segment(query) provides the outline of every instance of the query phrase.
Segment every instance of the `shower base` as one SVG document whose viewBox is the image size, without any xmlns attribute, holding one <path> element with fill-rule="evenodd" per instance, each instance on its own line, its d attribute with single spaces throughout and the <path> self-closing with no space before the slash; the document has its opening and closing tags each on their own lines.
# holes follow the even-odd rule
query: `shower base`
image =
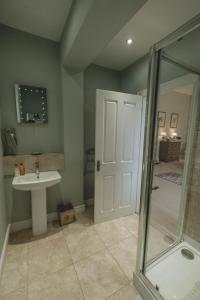
<svg viewBox="0 0 200 300">
<path fill-rule="evenodd" d="M 195 300 L 200 299 L 200 253 L 186 242 L 182 242 L 167 253 L 151 264 L 147 269 L 146 276 L 154 286 L 157 286 L 161 295 L 162 295 L 165 300 L 174 300 L 172 299 L 181 300 Z M 181 251 L 184 249 L 189 250 L 189 254 L 187 257 L 187 251 Z M 186 253 L 185 257 L 183 254 Z"/>
</svg>

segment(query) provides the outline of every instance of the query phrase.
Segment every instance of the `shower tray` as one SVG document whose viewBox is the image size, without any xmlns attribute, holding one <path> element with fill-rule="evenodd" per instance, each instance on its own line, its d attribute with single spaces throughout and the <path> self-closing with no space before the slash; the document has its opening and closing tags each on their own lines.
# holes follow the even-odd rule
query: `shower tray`
<svg viewBox="0 0 200 300">
<path fill-rule="evenodd" d="M 200 252 L 186 242 L 182 242 L 176 246 L 164 255 L 147 267 L 146 276 L 152 283 L 152 284 L 158 288 L 160 293 L 165 300 L 174 300 L 172 299 L 181 300 L 200 300 Z M 190 255 L 187 258 L 187 253 Z M 186 253 L 186 255 L 182 254 Z"/>
</svg>

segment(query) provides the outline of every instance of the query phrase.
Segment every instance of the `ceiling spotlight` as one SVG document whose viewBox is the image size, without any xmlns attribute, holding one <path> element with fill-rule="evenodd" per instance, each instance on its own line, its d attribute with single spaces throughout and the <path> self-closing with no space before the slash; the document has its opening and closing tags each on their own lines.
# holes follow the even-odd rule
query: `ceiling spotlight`
<svg viewBox="0 0 200 300">
<path fill-rule="evenodd" d="M 133 42 L 134 41 L 130 38 L 128 39 L 127 40 L 127 45 L 131 45 Z"/>
</svg>

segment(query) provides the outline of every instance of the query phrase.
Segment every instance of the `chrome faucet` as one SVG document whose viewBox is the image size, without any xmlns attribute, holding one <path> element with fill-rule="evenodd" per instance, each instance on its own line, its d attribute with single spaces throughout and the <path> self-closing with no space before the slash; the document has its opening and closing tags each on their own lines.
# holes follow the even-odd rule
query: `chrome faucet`
<svg viewBox="0 0 200 300">
<path fill-rule="evenodd" d="M 36 176 L 39 180 L 40 174 L 39 165 L 39 161 L 36 161 L 35 164 L 35 170 Z"/>
</svg>

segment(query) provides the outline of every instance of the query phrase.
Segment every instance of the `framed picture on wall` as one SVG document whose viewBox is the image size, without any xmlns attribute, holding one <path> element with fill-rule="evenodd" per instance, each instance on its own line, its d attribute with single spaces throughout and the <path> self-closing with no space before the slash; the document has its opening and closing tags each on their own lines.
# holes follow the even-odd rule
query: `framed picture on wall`
<svg viewBox="0 0 200 300">
<path fill-rule="evenodd" d="M 166 117 L 166 112 L 158 111 L 158 123 L 159 127 L 165 127 Z"/>
<path fill-rule="evenodd" d="M 175 113 L 171 113 L 170 126 L 170 128 L 177 128 L 178 122 L 179 114 Z"/>
</svg>

